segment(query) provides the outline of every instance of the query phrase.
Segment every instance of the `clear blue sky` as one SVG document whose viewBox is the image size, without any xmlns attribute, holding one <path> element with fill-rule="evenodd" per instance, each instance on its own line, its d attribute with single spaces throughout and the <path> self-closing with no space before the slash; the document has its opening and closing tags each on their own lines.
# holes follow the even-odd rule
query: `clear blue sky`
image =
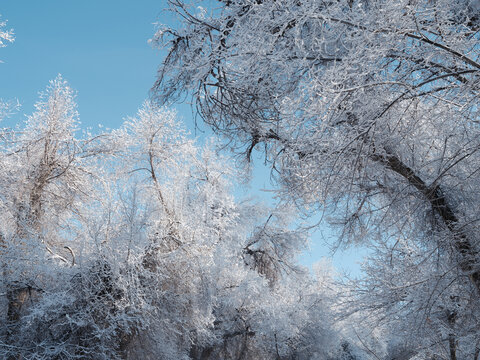
<svg viewBox="0 0 480 360">
<path fill-rule="evenodd" d="M 137 108 L 148 95 L 149 90 L 153 83 L 157 67 L 162 58 L 162 53 L 151 48 L 147 42 L 154 32 L 153 24 L 162 12 L 165 2 L 156 0 L 127 1 L 111 0 L 94 1 L 90 0 L 1 0 L 0 5 L 0 13 L 4 19 L 8 19 L 8 27 L 13 27 L 16 35 L 15 43 L 0 51 L 0 59 L 4 62 L 0 67 L 0 98 L 8 98 L 17 97 L 23 105 L 23 112 L 29 113 L 39 91 L 45 88 L 49 80 L 54 78 L 60 73 L 78 93 L 77 99 L 82 122 L 84 126 L 95 126 L 100 123 L 113 128 L 119 126 L 125 116 L 135 114 Z"/>
<path fill-rule="evenodd" d="M 112 128 L 119 127 L 126 116 L 135 114 L 140 104 L 145 100 L 154 81 L 157 68 L 166 53 L 152 48 L 147 41 L 154 34 L 154 22 L 169 23 L 175 21 L 169 13 L 163 11 L 167 5 L 165 0 L 96 0 L 0 0 L 0 12 L 3 20 L 8 19 L 8 27 L 14 28 L 16 41 L 0 51 L 0 95 L 1 99 L 18 99 L 22 105 L 21 114 L 30 114 L 39 92 L 45 88 L 49 81 L 60 73 L 78 93 L 77 101 L 82 125 L 95 129 L 100 124 Z M 359 267 L 356 263 L 364 252 L 356 249 L 344 252 L 338 251 L 333 260 L 334 265 L 357 274 Z M 302 257 L 302 263 L 310 265 L 329 253 L 318 233 L 313 236 L 311 250 Z M 257 168 L 252 187 L 253 194 L 261 194 L 257 188 L 271 188 L 267 171 Z M 177 108 L 190 130 L 194 129 L 191 110 L 186 104 Z M 329 231 L 325 231 L 326 236 L 331 236 Z"/>
</svg>

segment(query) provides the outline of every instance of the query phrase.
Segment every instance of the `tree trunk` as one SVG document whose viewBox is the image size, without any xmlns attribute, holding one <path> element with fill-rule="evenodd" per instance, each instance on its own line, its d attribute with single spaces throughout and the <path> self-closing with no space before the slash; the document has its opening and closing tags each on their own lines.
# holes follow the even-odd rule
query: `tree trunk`
<svg viewBox="0 0 480 360">
<path fill-rule="evenodd" d="M 459 256 L 459 265 L 461 270 L 468 275 L 479 296 L 480 294 L 480 271 L 478 267 L 478 254 L 472 244 L 474 243 L 460 227 L 459 220 L 451 206 L 449 205 L 445 196 L 439 185 L 433 184 L 429 186 L 410 168 L 406 165 L 396 156 L 387 151 L 387 155 L 371 155 L 372 159 L 383 164 L 389 169 L 405 178 L 409 184 L 416 188 L 430 204 L 435 212 L 437 213 L 446 227 L 451 233 L 453 241 L 453 245 Z"/>
</svg>

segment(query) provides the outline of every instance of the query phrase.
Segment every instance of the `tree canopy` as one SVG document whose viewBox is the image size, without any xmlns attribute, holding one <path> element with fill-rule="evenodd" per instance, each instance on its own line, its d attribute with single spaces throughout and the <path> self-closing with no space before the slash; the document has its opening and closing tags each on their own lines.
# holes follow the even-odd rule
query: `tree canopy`
<svg viewBox="0 0 480 360">
<path fill-rule="evenodd" d="M 156 44 L 169 47 L 169 53 L 159 70 L 153 94 L 160 103 L 169 103 L 191 94 L 199 115 L 248 159 L 254 148 L 263 149 L 278 183 L 283 198 L 294 202 L 307 214 L 322 212 L 339 231 L 340 242 L 361 243 L 374 248 L 372 258 L 366 266 L 366 282 L 356 286 L 358 308 L 379 313 L 376 324 L 384 322 L 423 335 L 423 341 L 405 335 L 419 357 L 477 356 L 478 320 L 480 277 L 478 190 L 479 148 L 480 3 L 476 1 L 369 1 L 363 0 L 317 1 L 277 0 L 265 1 L 221 1 L 215 9 L 208 11 L 179 0 L 170 1 L 170 10 L 183 19 L 180 28 L 159 27 L 155 37 Z"/>
<path fill-rule="evenodd" d="M 178 16 L 177 27 L 158 25 L 152 44 L 169 48 L 148 100 L 118 128 L 91 133 L 80 126 L 75 92 L 60 75 L 49 84 L 30 115 L 18 120 L 18 127 L 0 128 L 0 357 L 7 359 L 317 359 L 321 360 L 400 359 L 480 359 L 480 240 L 478 176 L 480 165 L 479 95 L 480 73 L 480 0 L 224 0 L 216 2 L 169 0 L 169 11 Z M 327 264 L 318 264 L 311 272 L 299 265 L 297 256 L 308 244 L 309 232 L 296 224 L 299 215 L 314 216 L 321 214 L 338 232 L 338 245 L 369 247 L 361 278 L 340 278 Z M 232 196 L 239 172 L 222 151 L 226 145 L 249 161 L 254 150 L 263 151 L 277 186 L 278 202 L 272 207 Z M 191 96 L 198 115 L 220 135 L 201 147 L 187 132 L 167 105 Z M 16 115 L 18 104 L 0 101 L 0 119 Z M 12 32 L 0 21 L 0 48 L 15 40 Z"/>
<path fill-rule="evenodd" d="M 291 211 L 286 208 L 274 209 L 248 201 L 239 202 L 231 195 L 234 170 L 214 148 L 213 142 L 202 147 L 189 137 L 173 111 L 145 102 L 136 116 L 127 119 L 121 128 L 96 134 L 80 132 L 74 92 L 60 76 L 49 85 L 22 127 L 1 129 L 0 168 L 0 264 L 2 271 L 0 286 L 0 357 L 7 359 L 158 359 L 273 358 L 324 358 L 341 350 L 342 337 L 333 327 L 334 312 L 321 302 L 334 295 L 331 279 L 314 278 L 296 265 L 295 255 L 305 245 L 306 234 L 290 227 Z"/>
</svg>

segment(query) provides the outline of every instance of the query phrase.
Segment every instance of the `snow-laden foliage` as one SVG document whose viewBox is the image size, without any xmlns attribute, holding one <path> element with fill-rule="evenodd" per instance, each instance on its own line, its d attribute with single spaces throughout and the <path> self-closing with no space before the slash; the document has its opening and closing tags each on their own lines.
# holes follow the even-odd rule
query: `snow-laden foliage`
<svg viewBox="0 0 480 360">
<path fill-rule="evenodd" d="M 346 307 L 350 312 L 354 309 L 372 317 L 369 327 L 389 328 L 397 339 L 382 352 L 387 356 L 406 346 L 403 358 L 478 358 L 480 274 L 478 169 L 480 165 L 479 96 L 480 66 L 480 6 L 477 0 L 404 0 L 394 1 L 372 0 L 307 1 L 287 0 L 227 0 L 198 11 L 201 2 L 189 3 L 172 0 L 170 10 L 178 15 L 182 25 L 177 28 L 160 27 L 152 42 L 170 49 L 161 67 L 154 90 L 159 103 L 166 103 L 186 94 L 191 94 L 200 116 L 249 158 L 254 148 L 263 149 L 278 181 L 282 197 L 294 202 L 309 215 L 321 211 L 339 231 L 341 242 L 366 244 L 372 247 L 372 258 L 366 266 L 367 280 L 355 283 Z M 366 336 L 358 333 L 372 357 L 376 352 L 367 343 Z"/>
<path fill-rule="evenodd" d="M 12 43 L 15 39 L 13 30 L 5 30 L 6 21 L 2 21 L 0 14 L 0 48 L 7 46 L 8 43 Z M 10 101 L 6 101 L 0 98 L 0 121 L 5 118 L 14 110 L 18 107 L 18 102 Z M 1 59 L 0 63 L 2 63 Z"/>
<path fill-rule="evenodd" d="M 7 46 L 8 43 L 12 43 L 14 40 L 14 33 L 12 29 L 5 29 L 7 22 L 1 19 L 1 15 L 0 18 L 0 48 L 3 47 Z"/>
<path fill-rule="evenodd" d="M 60 76 L 49 86 L 22 127 L 1 130 L 0 173 L 0 263 L 2 274 L 0 285 L 0 359 L 329 359 L 345 352 L 340 333 L 334 326 L 334 311 L 326 304 L 335 298 L 331 280 L 315 279 L 295 264 L 295 255 L 306 243 L 305 233 L 290 229 L 285 208 L 276 210 L 248 202 L 237 202 L 231 194 L 234 171 L 210 144 L 199 148 L 176 120 L 174 113 L 146 102 L 135 117 L 129 118 L 120 129 L 94 135 L 80 132 L 74 93 Z"/>
</svg>

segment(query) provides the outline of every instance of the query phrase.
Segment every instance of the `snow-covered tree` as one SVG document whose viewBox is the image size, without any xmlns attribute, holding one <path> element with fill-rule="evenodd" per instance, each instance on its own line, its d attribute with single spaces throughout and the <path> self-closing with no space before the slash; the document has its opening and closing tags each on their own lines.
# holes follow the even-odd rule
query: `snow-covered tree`
<svg viewBox="0 0 480 360">
<path fill-rule="evenodd" d="M 27 118 L 23 128 L 1 129 L 2 146 L 0 153 L 1 181 L 1 219 L 0 231 L 2 271 L 2 303 L 5 307 L 2 312 L 2 334 L 7 344 L 3 355 L 15 353 L 15 346 L 20 346 L 20 339 L 28 333 L 22 328 L 26 305 L 38 298 L 49 299 L 44 293 L 62 282 L 63 271 L 57 266 L 59 262 L 67 266 L 75 266 L 75 237 L 78 236 L 83 204 L 88 201 L 91 184 L 92 171 L 88 159 L 92 154 L 88 148 L 91 139 L 77 139 L 75 134 L 78 130 L 78 119 L 73 92 L 60 76 L 52 81 L 36 106 L 36 111 Z"/>
<path fill-rule="evenodd" d="M 8 43 L 12 43 L 14 40 L 14 33 L 12 29 L 5 29 L 7 23 L 6 21 L 2 21 L 0 16 L 0 48 L 3 47 L 7 46 Z"/>
<path fill-rule="evenodd" d="M 451 329 L 463 329 L 462 338 L 478 337 L 478 300 L 480 293 L 479 217 L 478 178 L 480 139 L 478 106 L 480 73 L 479 2 L 475 0 L 447 1 L 385 1 L 343 0 L 221 1 L 208 11 L 199 11 L 201 3 L 170 1 L 172 11 L 180 15 L 183 26 L 178 29 L 160 27 L 152 41 L 169 47 L 169 53 L 161 67 L 154 90 L 158 101 L 165 103 L 190 93 L 201 117 L 249 157 L 254 148 L 264 149 L 285 199 L 293 200 L 307 213 L 325 212 L 334 226 L 339 226 L 341 241 L 371 244 L 379 253 L 372 266 L 365 293 L 377 308 L 406 308 L 412 317 L 407 329 L 423 327 L 412 320 L 421 305 L 424 314 L 439 313 L 437 318 L 425 314 L 422 318 L 435 324 L 427 343 L 445 346 L 450 357 L 460 356 L 461 339 L 449 337 Z M 400 251 L 396 239 L 407 239 L 416 249 L 411 259 Z M 431 297 L 417 297 L 426 290 Z M 460 319 L 471 321 L 467 327 Z M 448 319 L 448 311 L 456 313 Z M 407 266 L 416 266 L 416 273 Z"/>
<path fill-rule="evenodd" d="M 5 30 L 6 25 L 6 21 L 2 21 L 0 15 L 0 48 L 7 46 L 8 43 L 12 43 L 14 40 L 14 33 L 12 29 L 8 30 Z M 17 103 L 16 105 L 15 102 L 4 101 L 3 99 L 0 99 L 0 121 L 8 115 L 11 111 L 17 107 Z M 2 62 L 0 59 L 0 63 Z"/>
<path fill-rule="evenodd" d="M 306 242 L 305 233 L 290 229 L 286 209 L 276 210 L 246 201 L 237 202 L 231 194 L 234 171 L 210 144 L 199 148 L 178 123 L 173 112 L 146 102 L 135 117 L 129 118 L 120 129 L 93 135 L 78 132 L 78 117 L 72 89 L 59 77 L 52 82 L 23 127 L 2 130 L 2 148 L 0 154 L 1 243 L 0 258 L 3 276 L 0 285 L 0 357 L 8 359 L 210 359 L 227 358 L 250 359 L 325 359 L 340 349 L 340 337 L 334 327 L 333 311 L 325 303 L 330 295 L 320 289 L 328 287 L 327 282 L 318 282 L 295 265 L 295 255 Z"/>
</svg>

